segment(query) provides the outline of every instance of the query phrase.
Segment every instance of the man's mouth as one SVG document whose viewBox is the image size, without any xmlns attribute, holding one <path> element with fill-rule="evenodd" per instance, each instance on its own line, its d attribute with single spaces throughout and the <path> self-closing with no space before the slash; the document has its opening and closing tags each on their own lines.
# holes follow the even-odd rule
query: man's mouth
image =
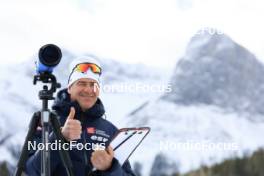
<svg viewBox="0 0 264 176">
<path fill-rule="evenodd" d="M 82 94 L 79 95 L 84 98 L 89 98 L 94 97 L 94 95 Z"/>
</svg>

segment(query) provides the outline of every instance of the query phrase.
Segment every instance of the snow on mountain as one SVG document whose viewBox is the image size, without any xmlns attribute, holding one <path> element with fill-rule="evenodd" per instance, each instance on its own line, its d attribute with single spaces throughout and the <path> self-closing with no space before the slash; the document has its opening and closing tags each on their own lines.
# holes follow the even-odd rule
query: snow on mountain
<svg viewBox="0 0 264 176">
<path fill-rule="evenodd" d="M 21 64 L 13 64 L 9 66 L 0 66 L 0 79 L 1 83 L 0 88 L 0 109 L 0 161 L 4 161 L 6 160 L 13 165 L 16 164 L 16 159 L 18 155 L 25 137 L 32 114 L 41 109 L 41 102 L 38 97 L 38 93 L 42 88 L 43 84 L 39 82 L 35 85 L 33 85 L 33 77 L 35 74 L 35 66 L 34 62 L 37 57 L 34 56 L 33 58 Z M 148 85 L 164 83 L 168 81 L 168 75 L 156 68 L 148 67 L 141 64 L 130 64 L 122 63 L 109 59 L 100 59 L 102 64 L 103 74 L 102 87 L 100 96 L 104 103 L 106 109 L 107 119 L 108 119 L 120 128 L 125 127 L 126 119 L 127 114 L 141 104 L 151 98 L 161 94 L 156 92 L 152 93 L 145 92 L 140 89 L 126 89 L 126 86 L 133 86 L 137 84 Z M 68 66 L 72 59 L 76 57 L 76 54 L 74 54 L 65 49 L 62 50 L 63 57 L 60 63 L 54 70 L 54 74 L 63 87 L 67 86 L 68 72 Z M 51 100 L 48 105 L 51 106 L 52 102 Z"/>
<path fill-rule="evenodd" d="M 262 63 L 257 60 L 255 56 L 246 49 L 233 41 L 227 36 L 223 34 L 218 34 L 212 35 L 208 33 L 203 33 L 200 35 L 195 35 L 191 40 L 186 50 L 186 54 L 177 65 L 171 78 L 172 88 L 173 91 L 165 95 L 165 99 L 175 102 L 175 103 L 188 105 L 193 104 L 212 104 L 229 110 L 233 110 L 237 112 L 247 112 L 252 115 L 263 115 L 264 113 L 263 107 L 264 99 L 264 77 L 262 76 L 264 73 L 264 68 Z"/>
<path fill-rule="evenodd" d="M 145 104 L 130 114 L 128 124 L 132 126 L 149 126 L 152 130 L 149 136 L 134 156 L 134 160 L 139 161 L 144 161 L 144 166 L 148 167 L 148 171 L 156 154 L 163 153 L 168 157 L 170 162 L 174 162 L 182 173 L 197 168 L 202 165 L 210 165 L 221 161 L 226 158 L 250 153 L 260 147 L 264 147 L 264 143 L 262 135 L 264 131 L 263 110 L 263 81 L 264 67 L 251 53 L 241 46 L 237 44 L 224 34 L 218 34 L 212 35 L 207 33 L 203 33 L 192 38 L 186 50 L 186 54 L 179 62 L 176 67 L 170 80 L 172 91 L 161 96 Z M 142 155 L 137 155 L 140 153 L 145 153 Z"/>
</svg>

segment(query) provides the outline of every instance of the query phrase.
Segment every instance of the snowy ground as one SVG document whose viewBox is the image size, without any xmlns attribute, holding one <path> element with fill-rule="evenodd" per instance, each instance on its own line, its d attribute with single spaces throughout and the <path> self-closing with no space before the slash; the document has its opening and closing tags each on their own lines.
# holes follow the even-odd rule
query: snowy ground
<svg viewBox="0 0 264 176">
<path fill-rule="evenodd" d="M 263 137 L 262 135 L 264 131 L 264 122 L 253 122 L 247 118 L 234 113 L 228 113 L 223 110 L 213 106 L 180 106 L 169 102 L 158 100 L 151 103 L 141 112 L 131 117 L 130 123 L 132 122 L 139 126 L 150 126 L 152 129 L 151 133 L 141 147 L 132 158 L 138 161 L 143 161 L 145 169 L 144 171 L 147 175 L 152 163 L 148 162 L 154 160 L 154 154 L 162 152 L 168 157 L 170 162 L 175 162 L 178 166 L 181 172 L 186 172 L 192 169 L 197 169 L 201 164 L 210 165 L 219 162 L 226 158 L 229 158 L 233 156 L 241 156 L 245 154 L 250 154 L 251 152 L 264 145 Z"/>
</svg>

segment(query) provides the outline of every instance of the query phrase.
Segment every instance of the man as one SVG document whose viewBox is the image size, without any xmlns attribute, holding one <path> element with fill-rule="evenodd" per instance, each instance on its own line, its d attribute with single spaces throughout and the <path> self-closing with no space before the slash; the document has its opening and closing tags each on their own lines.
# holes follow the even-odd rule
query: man
<svg viewBox="0 0 264 176">
<path fill-rule="evenodd" d="M 81 144 L 88 144 L 93 150 L 87 150 L 87 146 L 79 151 L 77 147 L 69 151 L 70 157 L 72 161 L 75 175 L 78 176 L 86 176 L 91 172 L 94 167 L 96 169 L 95 175 L 101 176 L 135 176 L 131 169 L 129 162 L 125 162 L 123 166 L 119 164 L 118 160 L 114 158 L 114 152 L 112 148 L 108 146 L 111 140 L 118 130 L 114 125 L 102 117 L 105 112 L 104 107 L 101 101 L 98 97 L 100 92 L 99 93 L 101 70 L 100 63 L 92 57 L 83 56 L 72 61 L 70 65 L 70 74 L 68 82 L 68 88 L 64 89 L 59 92 L 52 108 L 54 109 L 57 114 L 62 125 L 61 130 L 63 137 L 69 142 L 75 141 Z M 40 169 L 41 151 L 32 151 L 26 163 L 26 173 L 31 176 L 40 175 Z M 66 171 L 60 158 L 58 150 L 50 150 L 51 164 L 51 175 L 58 176 L 67 176 Z M 94 146 L 98 147 L 98 145 L 108 147 L 104 150 L 95 150 Z M 41 130 L 35 137 L 35 141 L 41 141 Z M 50 142 L 55 142 L 54 134 L 50 134 Z"/>
</svg>

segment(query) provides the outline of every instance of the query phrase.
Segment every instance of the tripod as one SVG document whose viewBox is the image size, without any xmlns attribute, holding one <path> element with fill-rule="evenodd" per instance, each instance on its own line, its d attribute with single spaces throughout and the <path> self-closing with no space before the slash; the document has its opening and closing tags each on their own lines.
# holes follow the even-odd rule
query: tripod
<svg viewBox="0 0 264 176">
<path fill-rule="evenodd" d="M 50 154 L 48 146 L 49 140 L 49 135 L 50 133 L 49 126 L 51 126 L 56 138 L 65 143 L 67 142 L 61 133 L 60 128 L 60 124 L 56 114 L 52 112 L 48 109 L 48 100 L 53 100 L 53 93 L 56 92 L 56 88 L 60 88 L 60 84 L 56 82 L 56 77 L 50 73 L 46 72 L 34 76 L 33 84 L 36 85 L 37 81 L 41 81 L 44 83 L 51 83 L 51 87 L 49 90 L 47 85 L 44 85 L 42 90 L 39 93 L 39 97 L 42 101 L 42 110 L 34 113 L 29 126 L 29 130 L 26 136 L 25 140 L 20 157 L 18 161 L 17 167 L 14 176 L 20 176 L 23 172 L 25 168 L 25 164 L 29 154 L 28 146 L 28 142 L 33 140 L 34 134 L 38 126 L 39 122 L 41 122 L 42 130 L 42 142 L 45 146 L 43 150 L 41 150 L 41 176 L 50 176 Z M 73 171 L 73 166 L 68 152 L 64 150 L 59 150 L 60 157 L 66 170 L 68 176 L 74 176 Z"/>
</svg>

